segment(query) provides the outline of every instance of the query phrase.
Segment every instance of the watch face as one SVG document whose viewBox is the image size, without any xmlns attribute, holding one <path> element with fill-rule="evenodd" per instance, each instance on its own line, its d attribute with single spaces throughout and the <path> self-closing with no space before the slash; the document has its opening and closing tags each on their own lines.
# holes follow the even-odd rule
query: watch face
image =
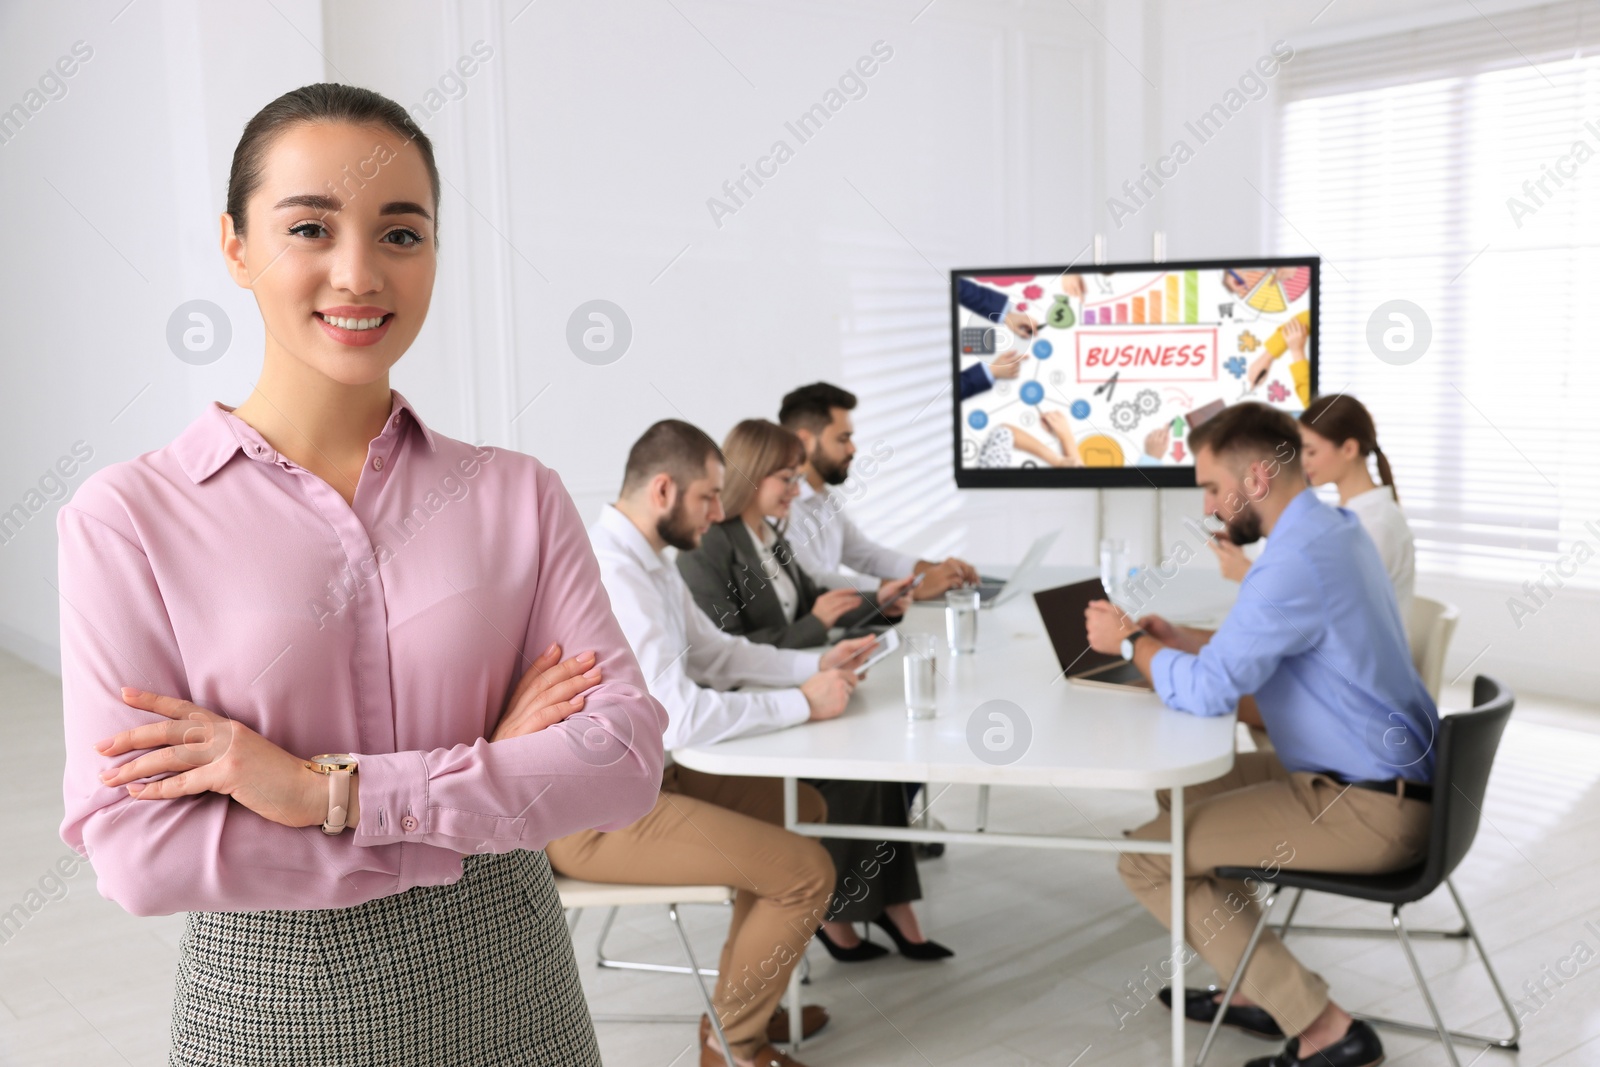
<svg viewBox="0 0 1600 1067">
<path fill-rule="evenodd" d="M 356 770 L 357 762 L 353 757 L 346 755 L 320 755 L 312 758 L 310 762 L 325 771 L 331 771 Z"/>
</svg>

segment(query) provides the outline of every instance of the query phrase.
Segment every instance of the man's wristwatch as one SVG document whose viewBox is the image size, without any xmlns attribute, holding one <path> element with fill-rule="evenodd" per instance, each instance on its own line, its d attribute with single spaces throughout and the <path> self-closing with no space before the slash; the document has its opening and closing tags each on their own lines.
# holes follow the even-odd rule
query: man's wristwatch
<svg viewBox="0 0 1600 1067">
<path fill-rule="evenodd" d="M 1122 640 L 1120 651 L 1123 658 L 1131 663 L 1134 659 L 1134 650 L 1137 639 L 1148 635 L 1141 629 L 1137 629 Z"/>
<path fill-rule="evenodd" d="M 304 765 L 309 769 L 325 775 L 328 781 L 329 801 L 327 816 L 322 825 L 323 833 L 335 836 L 346 829 L 352 776 L 357 773 L 358 761 L 350 754 L 327 754 L 314 757 Z"/>
</svg>

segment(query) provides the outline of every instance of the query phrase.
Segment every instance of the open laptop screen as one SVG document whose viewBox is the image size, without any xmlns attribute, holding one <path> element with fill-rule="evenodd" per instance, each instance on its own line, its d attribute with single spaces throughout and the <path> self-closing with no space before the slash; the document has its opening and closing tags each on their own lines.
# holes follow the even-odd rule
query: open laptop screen
<svg viewBox="0 0 1600 1067">
<path fill-rule="evenodd" d="M 1097 653 L 1089 646 L 1085 622 L 1085 611 L 1092 600 L 1109 600 L 1099 577 L 1033 593 L 1036 604 L 1063 671 L 1071 677 L 1122 662 L 1122 656 Z"/>
</svg>

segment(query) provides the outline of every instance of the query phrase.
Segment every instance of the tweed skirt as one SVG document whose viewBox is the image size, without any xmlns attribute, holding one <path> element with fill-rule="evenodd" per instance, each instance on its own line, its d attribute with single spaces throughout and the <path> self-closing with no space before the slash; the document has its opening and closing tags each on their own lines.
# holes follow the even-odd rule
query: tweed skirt
<svg viewBox="0 0 1600 1067">
<path fill-rule="evenodd" d="M 382 1067 L 443 1067 L 447 1065 L 537 1065 L 541 1067 L 598 1067 L 600 1060 L 566 925 L 543 851 L 466 856 L 463 878 L 448 886 L 422 886 L 343 909 L 190 913 L 181 943 L 172 1021 L 171 1067 L 255 1067 L 259 1065 Z"/>
</svg>

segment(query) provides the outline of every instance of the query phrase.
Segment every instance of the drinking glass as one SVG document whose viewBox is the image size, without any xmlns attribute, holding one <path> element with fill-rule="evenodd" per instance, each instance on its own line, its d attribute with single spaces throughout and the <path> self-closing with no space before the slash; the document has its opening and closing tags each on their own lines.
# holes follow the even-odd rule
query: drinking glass
<svg viewBox="0 0 1600 1067">
<path fill-rule="evenodd" d="M 1127 564 L 1128 554 L 1127 544 L 1124 540 L 1116 538 L 1104 538 L 1100 543 L 1100 577 L 1108 596 L 1115 602 L 1119 600 L 1128 572 Z"/>
<path fill-rule="evenodd" d="M 906 703 L 908 720 L 932 719 L 936 712 L 936 641 L 933 635 L 915 634 L 906 637 L 903 664 Z"/>
<path fill-rule="evenodd" d="M 946 594 L 946 609 L 947 639 L 950 651 L 955 654 L 968 654 L 976 652 L 980 603 L 980 595 L 976 588 L 950 589 Z"/>
</svg>

